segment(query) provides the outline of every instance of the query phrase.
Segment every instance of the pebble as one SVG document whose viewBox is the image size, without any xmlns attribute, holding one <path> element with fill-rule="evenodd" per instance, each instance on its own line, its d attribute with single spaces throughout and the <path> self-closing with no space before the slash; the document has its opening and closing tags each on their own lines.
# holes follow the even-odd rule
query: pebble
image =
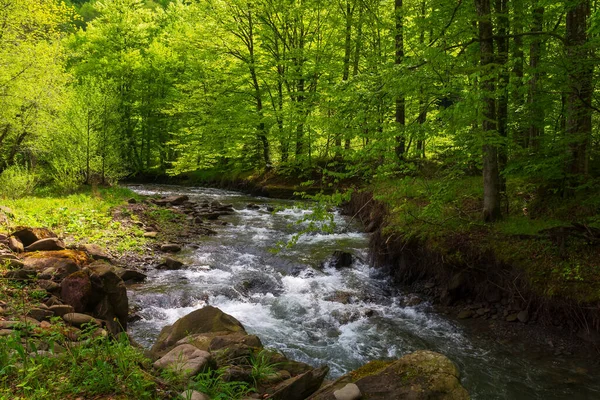
<svg viewBox="0 0 600 400">
<path fill-rule="evenodd" d="M 353 383 L 349 383 L 341 389 L 334 391 L 334 397 L 338 400 L 358 400 L 362 397 L 362 393 L 357 385 Z"/>
</svg>

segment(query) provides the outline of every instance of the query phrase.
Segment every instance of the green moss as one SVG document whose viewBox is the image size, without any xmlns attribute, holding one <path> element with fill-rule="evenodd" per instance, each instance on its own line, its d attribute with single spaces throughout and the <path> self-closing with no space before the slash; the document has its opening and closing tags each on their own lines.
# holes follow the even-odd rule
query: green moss
<svg viewBox="0 0 600 400">
<path fill-rule="evenodd" d="M 376 374 L 386 368 L 394 362 L 392 361 L 374 360 L 351 372 L 352 381 L 355 382 L 365 377 L 370 376 Z"/>
</svg>

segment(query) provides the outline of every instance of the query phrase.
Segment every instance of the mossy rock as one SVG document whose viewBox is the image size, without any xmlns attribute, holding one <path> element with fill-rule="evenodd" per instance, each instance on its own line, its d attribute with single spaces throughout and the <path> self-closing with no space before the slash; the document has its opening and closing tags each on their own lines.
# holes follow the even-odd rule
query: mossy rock
<svg viewBox="0 0 600 400">
<path fill-rule="evenodd" d="M 201 333 L 218 332 L 245 332 L 245 329 L 239 321 L 233 317 L 212 306 L 206 306 L 203 308 L 195 311 L 179 319 L 173 325 L 163 328 L 156 342 L 151 350 L 154 354 L 159 354 L 163 353 L 174 345 L 180 340 L 187 336 Z"/>
<path fill-rule="evenodd" d="M 373 361 L 360 368 L 345 375 L 320 390 L 309 399 L 314 400 L 336 400 L 333 392 L 342 388 L 349 383 L 354 383 L 359 387 L 364 399 L 374 400 L 405 399 L 424 400 L 428 399 L 447 400 L 466 400 L 470 398 L 468 393 L 460 384 L 458 367 L 450 360 L 441 354 L 430 351 L 417 351 L 392 362 L 388 361 Z"/>
</svg>

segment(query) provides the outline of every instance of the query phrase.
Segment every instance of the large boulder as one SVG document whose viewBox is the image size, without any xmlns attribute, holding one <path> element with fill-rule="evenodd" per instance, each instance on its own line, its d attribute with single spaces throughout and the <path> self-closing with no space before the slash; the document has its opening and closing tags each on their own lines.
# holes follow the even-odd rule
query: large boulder
<svg viewBox="0 0 600 400">
<path fill-rule="evenodd" d="M 446 357 L 441 354 L 430 351 L 417 351 L 392 362 L 373 361 L 326 386 L 309 398 L 311 400 L 336 400 L 335 391 L 339 392 L 350 383 L 355 383 L 365 399 L 376 400 L 401 399 L 424 400 L 434 399 L 439 400 L 466 400 L 470 398 L 468 393 L 461 385 L 459 379 L 459 372 L 455 364 Z"/>
<path fill-rule="evenodd" d="M 61 297 L 64 303 L 73 307 L 74 311 L 78 313 L 84 313 L 92 294 L 92 287 L 89 275 L 81 270 L 66 277 L 61 283 Z"/>
<path fill-rule="evenodd" d="M 23 262 L 26 268 L 35 270 L 42 273 L 44 279 L 60 281 L 67 276 L 80 270 L 79 266 L 76 262 L 69 258 L 47 257 L 48 258 L 31 257 L 23 258 Z"/>
<path fill-rule="evenodd" d="M 97 261 L 88 265 L 90 272 L 90 279 L 92 284 L 93 296 L 95 307 L 94 312 L 98 317 L 107 321 L 111 333 L 118 333 L 121 329 L 126 330 L 127 324 L 127 318 L 129 310 L 129 305 L 126 287 L 123 281 L 117 274 L 117 268 L 103 261 Z M 118 318 L 118 323 L 113 319 Z"/>
<path fill-rule="evenodd" d="M 23 227 L 19 227 L 10 235 L 20 240 L 22 244 L 26 247 L 40 240 L 50 238 L 57 238 L 57 235 L 51 231 L 45 228 L 35 228 Z"/>
<path fill-rule="evenodd" d="M 233 317 L 212 306 L 205 306 L 205 307 L 194 311 L 178 320 L 172 325 L 162 329 L 156 342 L 152 348 L 153 353 L 159 354 L 170 348 L 180 340 L 189 335 L 214 332 L 245 332 L 245 329 L 239 321 Z"/>
<path fill-rule="evenodd" d="M 19 253 L 24 252 L 24 246 L 23 244 L 18 238 L 14 237 L 10 237 L 8 240 L 8 247 L 13 251 Z"/>
</svg>

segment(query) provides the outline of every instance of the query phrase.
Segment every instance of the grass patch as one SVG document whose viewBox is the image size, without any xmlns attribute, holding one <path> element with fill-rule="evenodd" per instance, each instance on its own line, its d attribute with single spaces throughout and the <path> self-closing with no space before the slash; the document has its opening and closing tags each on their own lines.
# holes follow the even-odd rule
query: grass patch
<svg viewBox="0 0 600 400">
<path fill-rule="evenodd" d="M 561 236 L 559 227 L 569 228 L 574 221 L 590 227 L 600 227 L 600 188 L 590 188 L 581 191 L 570 197 L 565 197 L 527 181 L 517 178 L 509 178 L 506 196 L 503 201 L 505 219 L 493 224 L 485 224 L 481 221 L 483 204 L 482 178 L 478 176 L 438 177 L 412 177 L 374 182 L 372 189 L 375 197 L 386 205 L 389 212 L 384 233 L 409 239 L 416 238 L 426 247 L 441 254 L 446 262 L 470 266 L 469 253 L 476 262 L 482 255 L 493 254 L 496 260 L 522 270 L 535 292 L 547 298 L 555 297 L 585 303 L 600 301 L 600 247 L 579 236 L 572 234 Z"/>
<path fill-rule="evenodd" d="M 1 201 L 5 207 L 0 210 L 0 221 L 4 220 L 2 229 L 7 233 L 16 226 L 46 227 L 52 230 L 69 242 L 78 243 L 95 243 L 121 252 L 129 250 L 140 250 L 144 242 L 143 233 L 137 226 L 114 219 L 111 212 L 114 208 L 125 203 L 128 198 L 140 198 L 129 189 L 117 187 L 93 189 L 89 187 L 83 187 L 79 192 L 68 195 L 62 195 L 46 192 L 42 192 L 35 195 L 19 199 L 5 199 Z"/>
</svg>

